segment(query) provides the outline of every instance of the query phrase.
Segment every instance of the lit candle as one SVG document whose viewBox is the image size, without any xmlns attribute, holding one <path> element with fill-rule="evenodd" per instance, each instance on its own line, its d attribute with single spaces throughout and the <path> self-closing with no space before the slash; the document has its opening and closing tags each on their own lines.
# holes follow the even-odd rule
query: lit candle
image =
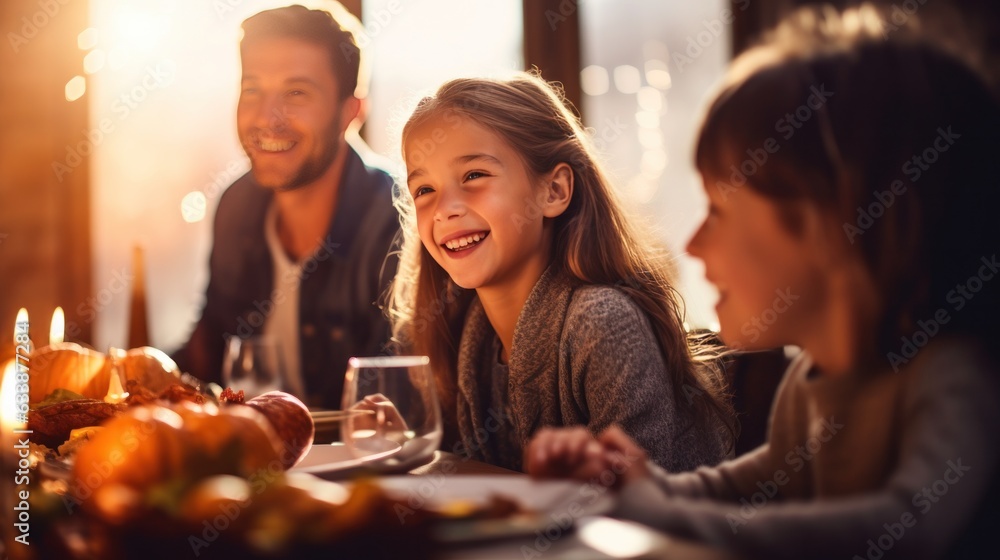
<svg viewBox="0 0 1000 560">
<path fill-rule="evenodd" d="M 24 308 L 20 308 L 16 316 L 16 320 L 14 332 L 14 340 L 15 348 L 18 344 L 18 337 L 19 333 L 22 329 L 27 330 L 28 323 L 28 319 L 29 321 L 27 310 Z"/>
<path fill-rule="evenodd" d="M 14 332 L 15 357 L 5 369 L 2 382 L 5 396 L 0 413 L 5 428 L 12 429 L 24 429 L 26 424 L 27 406 L 23 403 L 19 403 L 17 397 L 22 393 L 27 395 L 27 380 L 29 356 L 33 350 L 29 334 L 29 321 L 28 314 L 25 308 L 21 308 L 17 313 Z M 19 374 L 25 378 L 20 381 L 15 381 Z"/>
<path fill-rule="evenodd" d="M 18 311 L 14 333 L 15 354 L 13 360 L 5 365 L 0 386 L 0 441 L 4 482 L 0 489 L 3 495 L 0 501 L 5 512 L 17 513 L 13 526 L 18 534 L 27 538 L 29 526 L 27 522 L 28 508 L 30 453 L 30 439 L 32 431 L 27 429 L 29 382 L 29 356 L 32 351 L 27 311 L 23 308 Z M 11 546 L 12 558 L 26 558 L 34 555 L 26 555 L 22 547 Z M 13 478 L 7 475 L 14 472 Z"/>
<path fill-rule="evenodd" d="M 21 422 L 20 416 L 16 410 L 16 402 L 15 387 L 16 383 L 15 374 L 15 364 L 14 360 L 10 360 L 4 365 L 2 376 L 2 382 L 0 382 L 0 425 L 4 435 L 16 429 L 23 429 L 25 424 Z M 6 445 L 4 449 L 6 452 Z"/>
<path fill-rule="evenodd" d="M 65 318 L 63 309 L 59 306 L 54 310 L 50 326 L 49 343 L 51 345 L 57 344 L 63 342 L 65 327 Z"/>
</svg>

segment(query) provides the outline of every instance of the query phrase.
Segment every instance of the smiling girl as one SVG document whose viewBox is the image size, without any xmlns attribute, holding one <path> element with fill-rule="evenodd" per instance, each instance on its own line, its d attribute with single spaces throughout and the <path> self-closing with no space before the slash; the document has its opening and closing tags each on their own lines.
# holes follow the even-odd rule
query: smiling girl
<svg viewBox="0 0 1000 560">
<path fill-rule="evenodd" d="M 619 515 L 761 558 L 884 558 L 966 557 L 997 549 L 991 536 L 988 549 L 975 548 L 976 538 L 995 533 L 997 520 L 998 410 L 997 348 L 1000 296 L 995 257 L 1000 245 L 996 216 L 1000 201 L 995 163 L 1000 141 L 1000 110 L 981 80 L 958 60 L 900 28 L 889 37 L 877 13 L 869 7 L 843 13 L 805 10 L 779 27 L 769 42 L 740 56 L 708 112 L 698 140 L 696 161 L 710 202 L 708 217 L 689 244 L 689 252 L 705 262 L 707 278 L 719 288 L 718 315 L 724 342 L 752 350 L 794 344 L 804 350 L 786 372 L 772 411 L 767 443 L 739 458 L 691 473 L 668 475 L 640 460 L 642 452 L 619 431 L 609 430 L 596 441 L 576 433 L 548 431 L 533 441 L 527 453 L 527 470 L 535 475 L 589 477 L 615 466 L 622 475 Z M 771 155 L 747 178 L 733 173 L 760 150 L 763 145 Z M 799 126 L 786 139 L 776 129 L 793 113 Z M 765 329 L 745 329 L 766 312 L 777 316 Z M 604 463 L 575 451 L 596 446 L 604 452 Z M 809 101 L 816 91 L 830 92 L 823 103 Z"/>
<path fill-rule="evenodd" d="M 632 231 L 594 157 L 587 134 L 554 90 L 537 77 L 522 75 L 510 80 L 461 79 L 445 83 L 434 96 L 422 100 L 402 131 L 407 189 L 398 196 L 405 237 L 402 260 L 390 306 L 396 338 L 406 350 L 431 356 L 446 420 L 446 440 L 454 441 L 456 453 L 519 470 L 524 447 L 537 430 L 544 426 L 577 426 L 579 431 L 596 433 L 613 424 L 620 425 L 660 466 L 673 471 L 719 462 L 731 448 L 729 414 L 719 373 L 690 348 L 682 323 L 680 302 L 667 277 L 666 260 Z"/>
</svg>

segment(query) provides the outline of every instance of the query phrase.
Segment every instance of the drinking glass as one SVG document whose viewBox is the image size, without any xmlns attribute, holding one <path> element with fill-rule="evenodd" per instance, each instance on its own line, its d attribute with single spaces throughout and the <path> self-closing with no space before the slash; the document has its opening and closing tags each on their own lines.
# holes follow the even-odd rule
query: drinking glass
<svg viewBox="0 0 1000 560">
<path fill-rule="evenodd" d="M 270 391 L 284 389 L 284 368 L 279 347 L 276 339 L 267 335 L 244 338 L 234 336 L 229 339 L 225 358 L 223 362 L 222 376 L 224 384 L 234 391 L 244 390 L 246 400 Z"/>
<path fill-rule="evenodd" d="M 341 423 L 341 438 L 355 457 L 380 458 L 386 466 L 404 467 L 428 460 L 440 444 L 442 436 L 441 414 L 429 361 L 426 356 L 351 358 L 345 378 L 342 408 L 349 413 Z"/>
</svg>

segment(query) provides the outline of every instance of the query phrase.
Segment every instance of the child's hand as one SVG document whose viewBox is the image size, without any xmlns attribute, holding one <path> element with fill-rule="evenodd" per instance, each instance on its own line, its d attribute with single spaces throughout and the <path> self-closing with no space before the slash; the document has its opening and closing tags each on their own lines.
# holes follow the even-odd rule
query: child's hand
<svg viewBox="0 0 1000 560">
<path fill-rule="evenodd" d="M 525 450 L 524 467 L 526 472 L 535 478 L 568 478 L 580 480 L 589 480 L 599 475 L 610 467 L 602 446 L 585 428 L 579 427 L 569 428 L 544 428 L 537 432 Z"/>
<path fill-rule="evenodd" d="M 646 453 L 627 435 L 617 426 L 612 426 L 601 434 L 598 439 L 602 447 L 606 460 L 617 479 L 614 484 L 615 487 L 620 487 L 634 480 L 650 476 Z"/>
</svg>

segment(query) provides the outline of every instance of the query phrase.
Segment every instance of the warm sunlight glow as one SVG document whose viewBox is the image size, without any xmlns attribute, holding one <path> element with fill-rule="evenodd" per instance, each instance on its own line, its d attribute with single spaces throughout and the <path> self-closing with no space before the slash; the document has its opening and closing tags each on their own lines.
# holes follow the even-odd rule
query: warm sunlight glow
<svg viewBox="0 0 1000 560">
<path fill-rule="evenodd" d="M 120 5 L 113 16 L 109 39 L 112 44 L 147 53 L 153 51 L 170 29 L 170 20 L 162 15 L 151 11 L 140 11 L 130 5 Z"/>
<path fill-rule="evenodd" d="M 652 129 L 658 129 L 660 126 L 660 116 L 659 114 L 647 111 L 638 111 L 635 115 L 636 122 L 643 128 Z"/>
<path fill-rule="evenodd" d="M 637 94 L 637 99 L 639 107 L 644 110 L 657 113 L 661 112 L 663 105 L 663 94 L 655 88 L 648 86 L 641 88 Z"/>
<path fill-rule="evenodd" d="M 633 94 L 639 91 L 641 85 L 641 76 L 639 71 L 636 67 L 629 65 L 622 65 L 615 68 L 613 72 L 614 83 L 616 87 L 621 93 L 628 94 Z"/>
<path fill-rule="evenodd" d="M 65 327 L 65 318 L 63 309 L 58 307 L 54 310 L 50 326 L 49 337 L 49 345 L 56 344 L 63 342 Z"/>
<path fill-rule="evenodd" d="M 609 78 L 607 70 L 604 67 L 596 65 L 591 65 L 584 68 L 581 72 L 581 87 L 586 94 L 592 96 L 597 96 L 605 94 L 609 89 Z"/>
<path fill-rule="evenodd" d="M 84 59 L 84 71 L 88 74 L 92 74 L 100 70 L 104 67 L 107 57 L 106 52 L 102 49 L 96 49 L 88 54 Z"/>
<path fill-rule="evenodd" d="M 181 203 L 181 214 L 185 222 L 190 223 L 195 223 L 204 219 L 206 214 L 207 200 L 205 194 L 201 191 L 193 191 L 185 195 Z"/>
<path fill-rule="evenodd" d="M 2 373 L 2 382 L 0 382 L 0 431 L 5 433 L 10 429 L 14 429 L 22 427 L 15 410 L 15 362 L 11 360 L 5 364 Z"/>
<path fill-rule="evenodd" d="M 65 86 L 65 96 L 66 100 L 71 102 L 76 100 L 83 96 L 86 91 L 86 81 L 84 77 L 78 75 L 69 80 Z"/>
<path fill-rule="evenodd" d="M 96 29 L 91 27 L 84 30 L 78 36 L 78 47 L 82 50 L 89 50 L 96 46 L 98 41 L 98 33 Z"/>
<path fill-rule="evenodd" d="M 579 539 L 589 546 L 613 558 L 631 558 L 643 556 L 649 554 L 654 548 L 655 543 L 651 537 L 649 531 L 618 520 L 598 518 L 582 523 L 578 531 Z"/>
<path fill-rule="evenodd" d="M 672 82 L 671 76 L 666 63 L 656 59 L 646 60 L 645 66 L 646 80 L 651 86 L 660 90 L 665 90 L 670 89 Z"/>
<path fill-rule="evenodd" d="M 121 383 L 119 371 L 117 367 L 112 369 L 108 391 L 103 400 L 108 403 L 113 404 L 118 404 L 124 402 L 129 395 L 129 393 L 125 391 Z"/>
</svg>

